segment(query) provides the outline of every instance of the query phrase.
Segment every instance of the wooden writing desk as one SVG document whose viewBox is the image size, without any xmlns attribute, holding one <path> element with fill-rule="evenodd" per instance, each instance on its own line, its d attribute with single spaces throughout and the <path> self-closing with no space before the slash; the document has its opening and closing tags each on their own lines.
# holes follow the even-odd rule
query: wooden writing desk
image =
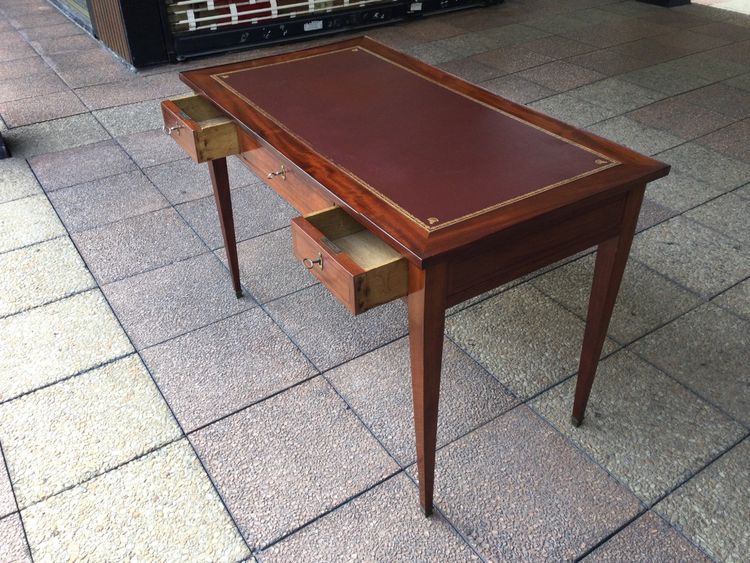
<svg viewBox="0 0 750 563">
<path fill-rule="evenodd" d="M 198 95 L 163 102 L 165 130 L 198 161 L 209 165 L 235 292 L 241 294 L 229 185 L 225 157 L 234 153 L 305 216 L 292 220 L 295 256 L 355 314 L 400 297 L 407 297 L 420 500 L 426 515 L 431 513 L 445 309 L 591 246 L 599 245 L 573 409 L 573 424 L 581 423 L 632 240 L 646 183 L 668 174 L 668 166 L 506 100 L 369 39 L 359 38 L 289 54 L 182 73 L 181 77 Z"/>
</svg>

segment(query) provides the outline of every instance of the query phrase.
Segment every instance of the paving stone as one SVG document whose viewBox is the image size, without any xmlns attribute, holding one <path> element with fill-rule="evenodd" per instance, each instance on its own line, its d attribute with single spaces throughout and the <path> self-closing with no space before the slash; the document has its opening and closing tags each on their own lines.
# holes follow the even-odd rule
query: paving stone
<svg viewBox="0 0 750 563">
<path fill-rule="evenodd" d="M 733 158 L 741 160 L 750 164 L 750 119 L 746 119 L 742 121 L 719 130 L 696 141 L 701 144 Z"/>
<path fill-rule="evenodd" d="M 724 38 L 731 40 L 737 41 L 750 39 L 750 29 L 729 23 L 721 22 L 713 22 L 708 24 L 696 27 L 693 31 L 707 35 Z"/>
<path fill-rule="evenodd" d="M 750 361 L 750 348 L 748 342 L 750 331 L 750 323 L 713 305 L 707 304 L 685 315 L 634 344 L 631 349 L 745 424 L 750 423 L 750 397 L 746 391 L 750 381 L 747 366 Z"/>
<path fill-rule="evenodd" d="M 659 64 L 635 70 L 620 76 L 620 79 L 633 83 L 653 91 L 659 92 L 669 95 L 674 95 L 705 86 L 711 82 L 711 80 L 683 70 L 675 68 L 669 63 Z"/>
<path fill-rule="evenodd" d="M 574 56 L 593 51 L 593 47 L 581 42 L 557 36 L 548 36 L 520 44 L 525 48 L 530 50 L 555 59 L 565 58 Z"/>
<path fill-rule="evenodd" d="M 235 237 L 240 241 L 288 226 L 292 218 L 300 214 L 269 188 L 260 183 L 232 190 L 232 205 L 235 224 Z M 179 212 L 211 249 L 216 249 L 224 245 L 214 195 L 208 197 L 187 202 L 176 207 Z"/>
<path fill-rule="evenodd" d="M 154 183 L 170 202 L 174 205 L 213 195 L 212 186 L 207 165 L 196 163 L 188 159 L 181 160 L 147 168 L 145 172 L 149 179 Z M 261 182 L 237 158 L 231 158 L 227 160 L 230 186 L 232 189 Z"/>
<path fill-rule="evenodd" d="M 287 227 L 238 243 L 237 248 L 240 271 L 241 283 L 259 303 L 264 303 L 318 283 L 316 279 L 301 265 L 294 255 L 291 242 L 291 229 Z M 227 265 L 224 247 L 214 253 Z"/>
<path fill-rule="evenodd" d="M 143 168 L 187 158 L 187 154 L 175 141 L 161 130 L 152 130 L 135 133 L 116 138 L 119 143 L 139 167 Z"/>
<path fill-rule="evenodd" d="M 0 114 L 5 122 L 10 127 L 16 127 L 78 114 L 85 112 L 86 108 L 72 91 L 65 91 L 47 95 L 0 103 Z"/>
<path fill-rule="evenodd" d="M 185 431 L 189 432 L 258 401 L 305 379 L 314 376 L 317 372 L 291 342 L 260 309 L 253 309 L 143 351 L 142 355 L 155 379 Z"/>
<path fill-rule="evenodd" d="M 531 107 L 567 123 L 571 124 L 578 127 L 585 127 L 604 120 L 614 116 L 616 112 L 571 96 L 568 94 L 563 93 L 528 104 Z"/>
<path fill-rule="evenodd" d="M 640 213 L 636 227 L 636 232 L 640 232 L 676 216 L 678 212 L 655 201 L 649 198 L 644 198 L 641 208 Z"/>
<path fill-rule="evenodd" d="M 448 61 L 437 66 L 443 70 L 473 83 L 482 82 L 497 77 L 504 73 L 502 70 L 480 62 L 472 57 Z"/>
<path fill-rule="evenodd" d="M 589 26 L 588 22 L 573 17 L 569 14 L 552 14 L 540 12 L 539 17 L 533 17 L 525 21 L 525 25 L 546 31 L 546 32 L 556 34 L 563 31 L 570 32 L 574 32 Z"/>
<path fill-rule="evenodd" d="M 526 104 L 547 97 L 556 93 L 556 92 L 516 75 L 510 75 L 493 79 L 480 84 L 481 87 L 502 97 L 521 104 Z"/>
<path fill-rule="evenodd" d="M 736 241 L 722 235 L 715 231 L 680 216 L 667 221 L 636 235 L 631 255 L 636 259 L 693 291 L 705 297 L 712 297 L 750 275 L 750 253 L 747 248 Z"/>
<path fill-rule="evenodd" d="M 0 319 L 0 348 L 7 352 L 0 356 L 0 373 L 5 374 L 0 380 L 0 401 L 4 401 L 88 369 L 107 361 L 130 352 L 132 348 L 100 292 L 95 290 L 83 293 L 16 315 Z"/>
<path fill-rule="evenodd" d="M 355 318 L 324 286 L 316 285 L 268 303 L 265 307 L 289 336 L 299 346 L 318 369 L 326 370 L 385 344 L 405 335 L 408 331 L 406 306 L 400 299 L 375 308 Z"/>
<path fill-rule="evenodd" d="M 631 342 L 667 322 L 681 315 L 701 302 L 699 298 L 632 259 L 626 268 L 609 328 L 609 334 L 617 340 L 624 343 Z M 590 255 L 536 278 L 531 282 L 534 286 L 565 306 L 584 320 L 586 317 L 593 274 L 595 255 Z"/>
<path fill-rule="evenodd" d="M 0 160 L 0 204 L 10 201 L 41 193 L 39 184 L 34 176 L 25 160 L 16 158 L 8 158 Z"/>
<path fill-rule="evenodd" d="M 599 367 L 583 425 L 576 429 L 569 423 L 576 381 L 571 379 L 542 395 L 532 403 L 532 407 L 617 478 L 649 505 L 688 478 L 745 434 L 744 428 L 673 380 L 629 352 L 622 351 L 603 361 Z"/>
<path fill-rule="evenodd" d="M 33 506 L 23 512 L 24 522 L 34 556 L 38 560 L 161 560 L 238 561 L 248 556 L 249 552 L 189 445 L 182 441 L 168 446 Z"/>
<path fill-rule="evenodd" d="M 82 114 L 43 122 L 12 129 L 3 134 L 6 142 L 14 156 L 27 158 L 38 155 L 86 145 L 108 139 L 109 135 L 91 114 Z"/>
<path fill-rule="evenodd" d="M 180 430 L 137 355 L 132 355 L 79 376 L 29 394 L 0 406 L 0 436 L 21 509 L 130 460 L 148 451 L 180 437 Z"/>
<path fill-rule="evenodd" d="M 433 41 L 434 42 L 420 44 L 404 49 L 404 52 L 428 64 L 434 65 L 455 59 L 461 58 L 462 55 L 452 50 Z"/>
<path fill-rule="evenodd" d="M 76 250 L 67 237 L 61 237 L 0 255 L 0 271 L 4 272 L 0 280 L 0 318 L 29 308 L 44 304 L 93 287 L 95 283 Z"/>
<path fill-rule="evenodd" d="M 216 423 L 191 435 L 191 440 L 240 527 L 253 547 L 260 547 L 306 523 L 354 495 L 367 489 L 397 469 L 396 465 L 325 381 L 318 378 Z M 242 448 L 235 447 L 237 443 L 247 444 Z"/>
<path fill-rule="evenodd" d="M 718 560 L 727 561 L 743 561 L 750 551 L 750 536 L 747 532 L 747 523 L 750 516 L 750 491 L 746 485 L 750 477 L 750 440 L 745 440 L 671 495 L 655 508 L 690 539 L 707 551 L 707 553 Z"/>
<path fill-rule="evenodd" d="M 417 25 L 404 26 L 401 31 L 408 36 L 421 41 L 431 41 L 461 34 L 465 31 L 447 22 L 434 19 L 428 19 L 415 22 Z"/>
<path fill-rule="evenodd" d="M 719 56 L 713 51 L 697 53 L 692 55 L 672 61 L 668 63 L 670 74 L 682 72 L 703 78 L 712 82 L 729 79 L 736 76 L 746 73 L 750 70 L 750 64 L 746 65 L 736 63 Z"/>
<path fill-rule="evenodd" d="M 571 95 L 618 113 L 622 113 L 633 110 L 661 99 L 664 95 L 617 78 L 610 78 L 569 91 Z"/>
<path fill-rule="evenodd" d="M 131 79 L 135 74 L 124 65 L 116 61 L 108 51 L 103 48 L 96 48 L 73 52 L 47 55 L 46 60 L 70 88 L 78 88 L 92 85 Z"/>
<path fill-rule="evenodd" d="M 35 195 L 0 204 L 0 252 L 4 252 L 46 240 L 65 234 L 65 230 L 56 215 L 52 207 L 43 195 Z"/>
<path fill-rule="evenodd" d="M 589 69 L 563 61 L 555 61 L 519 73 L 519 76 L 532 81 L 545 87 L 556 91 L 561 92 L 576 88 L 586 84 L 600 80 L 606 77 L 605 75 Z"/>
<path fill-rule="evenodd" d="M 715 298 L 712 302 L 721 306 L 729 310 L 750 320 L 750 280 L 746 280 L 738 284 Z"/>
<path fill-rule="evenodd" d="M 0 519 L 0 560 L 17 563 L 26 562 L 32 562 L 28 546 L 25 538 L 21 520 L 18 514 L 14 514 Z"/>
<path fill-rule="evenodd" d="M 631 23 L 627 19 L 620 22 L 592 25 L 573 31 L 561 31 L 558 35 L 578 40 L 596 47 L 604 48 L 615 46 L 624 43 L 628 43 L 646 37 L 659 35 L 662 31 L 668 29 L 656 24 L 651 25 L 644 22 Z"/>
<path fill-rule="evenodd" d="M 616 51 L 623 46 L 620 46 L 609 49 L 592 51 L 592 52 L 574 56 L 567 59 L 568 62 L 593 70 L 611 77 L 617 75 L 628 72 L 647 66 L 648 63 L 633 57 L 626 56 Z"/>
<path fill-rule="evenodd" d="M 38 56 L 34 56 L 8 61 L 0 61 L 0 81 L 4 81 L 15 78 L 17 79 L 39 74 L 51 74 L 50 68 L 42 58 Z M 16 82 L 8 82 L 4 84 L 16 84 Z M 11 87 L 18 89 L 18 86 Z"/>
<path fill-rule="evenodd" d="M 7 472 L 4 458 L 2 453 L 0 450 L 0 518 L 3 518 L 17 510 L 15 499 L 12 488 L 11 482 Z"/>
<path fill-rule="evenodd" d="M 83 34 L 83 30 L 71 21 L 38 27 L 22 29 L 18 32 L 29 41 L 35 41 L 44 39 L 48 39 L 60 37 L 65 37 Z"/>
<path fill-rule="evenodd" d="M 97 41 L 87 34 L 75 34 L 73 35 L 66 35 L 55 37 L 36 37 L 28 40 L 30 44 L 39 54 L 44 55 L 56 54 L 79 51 L 86 49 L 90 49 L 98 47 Z"/>
<path fill-rule="evenodd" d="M 85 146 L 37 156 L 30 158 L 29 162 L 36 176 L 46 192 L 126 172 L 137 170 L 136 166 L 124 151 L 112 140 L 90 144 Z"/>
<path fill-rule="evenodd" d="M 142 215 L 132 217 L 113 223 L 71 235 L 88 266 L 100 284 L 105 284 L 205 252 L 206 247 L 188 225 L 182 220 L 174 209 L 169 208 Z"/>
<path fill-rule="evenodd" d="M 68 21 L 66 17 L 61 14 L 63 13 L 52 11 L 45 11 L 40 13 L 30 13 L 11 17 L 10 20 L 11 24 L 17 29 L 21 29 L 33 27 L 39 27 L 49 25 L 55 23 L 62 23 Z"/>
<path fill-rule="evenodd" d="M 681 100 L 677 98 L 668 98 L 636 110 L 628 114 L 627 117 L 654 128 L 662 130 L 687 140 L 696 138 L 726 126 L 733 121 L 729 118 L 719 113 Z"/>
<path fill-rule="evenodd" d="M 625 116 L 618 116 L 588 127 L 589 131 L 618 143 L 643 154 L 652 155 L 683 143 L 683 139 L 662 131 L 648 127 Z"/>
<path fill-rule="evenodd" d="M 518 561 L 571 560 L 582 554 L 636 514 L 640 508 L 638 500 L 527 408 L 521 406 L 438 452 L 436 466 L 436 505 L 485 559 Z"/>
<path fill-rule="evenodd" d="M 743 162 L 726 156 L 691 142 L 658 154 L 658 158 L 670 163 L 680 170 L 700 180 L 720 186 L 727 190 L 744 184 L 750 180 L 750 163 Z"/>
<path fill-rule="evenodd" d="M 417 489 L 405 475 L 398 475 L 339 508 L 307 527 L 258 555 L 260 562 L 317 560 L 338 561 L 350 559 L 376 559 L 386 561 L 406 560 L 413 561 L 436 561 L 453 562 L 476 561 L 477 557 L 452 529 L 447 521 L 439 513 L 425 519 L 419 506 Z"/>
<path fill-rule="evenodd" d="M 494 45 L 476 33 L 466 33 L 438 40 L 431 43 L 437 47 L 445 48 L 460 57 L 466 57 L 489 50 Z"/>
<path fill-rule="evenodd" d="M 76 93 L 91 110 L 98 110 L 110 107 L 183 94 L 191 91 L 187 85 L 180 81 L 177 73 L 171 72 L 164 73 L 147 76 L 140 76 L 124 81 L 95 85 L 77 89 Z"/>
<path fill-rule="evenodd" d="M 250 298 L 237 299 L 231 285 L 229 274 L 212 254 L 208 253 L 103 286 L 105 294 L 136 347 L 142 349 L 186 333 L 255 306 Z"/>
<path fill-rule="evenodd" d="M 551 62 L 554 60 L 553 58 L 536 52 L 526 48 L 521 45 L 507 45 L 472 57 L 472 59 L 482 64 L 487 65 L 498 70 L 504 74 L 515 72 Z"/>
<path fill-rule="evenodd" d="M 750 247 L 750 231 L 748 221 L 750 214 L 750 202 L 733 194 L 729 193 L 702 205 L 686 213 L 685 216 L 708 227 L 712 228 L 727 236 L 741 242 L 745 248 Z"/>
<path fill-rule="evenodd" d="M 725 85 L 738 89 L 750 91 L 750 73 L 745 74 L 731 79 L 724 82 Z"/>
<path fill-rule="evenodd" d="M 513 288 L 456 314 L 446 319 L 446 328 L 449 335 L 454 341 L 482 364 L 507 387 L 520 398 L 528 398 L 574 373 L 578 366 L 584 326 L 584 322 L 552 301 L 537 289 L 525 285 Z M 604 354 L 611 353 L 616 345 L 609 339 L 604 348 Z"/>
<path fill-rule="evenodd" d="M 416 456 L 408 338 L 404 338 L 356 359 L 327 373 L 327 377 L 357 414 L 403 467 L 415 462 Z M 511 407 L 517 401 L 493 378 L 447 338 L 444 344 L 438 441 L 440 447 L 488 421 Z"/>
<path fill-rule="evenodd" d="M 587 563 L 611 563 L 628 561 L 634 563 L 638 562 L 647 563 L 657 561 L 688 561 L 698 563 L 708 563 L 712 561 L 653 512 L 648 512 L 593 552 L 583 560 Z"/>
<path fill-rule="evenodd" d="M 92 114 L 113 137 L 128 135 L 134 133 L 161 128 L 164 124 L 159 100 L 149 100 L 141 102 L 93 111 Z"/>
<path fill-rule="evenodd" d="M 679 212 L 685 211 L 716 197 L 724 193 L 725 189 L 721 186 L 702 181 L 682 172 L 678 169 L 673 168 L 667 176 L 649 184 L 646 191 L 646 196 L 650 200 Z"/>
<path fill-rule="evenodd" d="M 750 116 L 750 91 L 731 86 L 727 83 L 716 83 L 681 95 L 679 99 L 689 103 L 701 106 L 713 111 L 723 114 L 734 119 L 742 119 Z"/>
</svg>

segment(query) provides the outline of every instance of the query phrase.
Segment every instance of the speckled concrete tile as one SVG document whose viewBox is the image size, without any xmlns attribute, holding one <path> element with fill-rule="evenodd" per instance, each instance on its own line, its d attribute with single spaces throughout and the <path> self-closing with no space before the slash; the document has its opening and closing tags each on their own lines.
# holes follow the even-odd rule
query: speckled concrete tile
<svg viewBox="0 0 750 563">
<path fill-rule="evenodd" d="M 60 36 L 44 36 L 38 35 L 29 39 L 29 43 L 36 51 L 42 55 L 48 55 L 79 51 L 98 47 L 97 40 L 85 33 L 72 34 L 68 33 Z"/>
<path fill-rule="evenodd" d="M 742 185 L 750 180 L 750 164 L 727 157 L 717 152 L 691 142 L 658 154 L 658 158 L 675 166 L 682 172 L 686 173 L 700 180 L 723 187 L 727 190 Z"/>
<path fill-rule="evenodd" d="M 472 57 L 453 60 L 436 65 L 443 70 L 471 82 L 476 83 L 488 80 L 504 74 L 500 69 L 484 64 Z"/>
<path fill-rule="evenodd" d="M 447 332 L 460 346 L 484 365 L 507 387 L 521 398 L 529 397 L 574 373 L 578 366 L 584 326 L 584 322 L 552 301 L 537 289 L 525 285 L 513 288 L 450 317 L 446 321 Z M 604 353 L 611 353 L 616 347 L 609 339 L 605 344 Z"/>
<path fill-rule="evenodd" d="M 327 373 L 327 377 L 393 456 L 405 467 L 416 460 L 408 337 L 404 338 L 345 364 Z M 516 401 L 494 378 L 450 341 L 446 340 L 444 345 L 438 442 L 441 446 L 488 421 L 513 405 Z"/>
<path fill-rule="evenodd" d="M 187 158 L 187 154 L 173 139 L 161 130 L 151 130 L 118 137 L 117 140 L 139 167 L 143 168 Z"/>
<path fill-rule="evenodd" d="M 707 304 L 691 312 L 635 343 L 631 349 L 658 367 L 676 378 L 745 424 L 750 424 L 750 396 L 747 392 L 750 376 L 747 367 L 750 362 L 750 323 L 739 318 L 713 305 Z"/>
<path fill-rule="evenodd" d="M 6 202 L 41 193 L 40 185 L 34 176 L 25 160 L 16 158 L 8 158 L 0 160 L 0 204 Z"/>
<path fill-rule="evenodd" d="M 522 43 L 549 36 L 549 32 L 536 27 L 532 27 L 527 25 L 513 23 L 508 25 L 503 25 L 483 30 L 477 34 L 485 39 L 490 43 L 498 47 L 501 46 Z"/>
<path fill-rule="evenodd" d="M 682 212 L 716 197 L 725 192 L 725 188 L 720 185 L 710 183 L 700 180 L 673 168 L 669 175 L 649 184 L 646 191 L 646 197 L 655 202 L 678 212 Z"/>
<path fill-rule="evenodd" d="M 249 297 L 237 299 L 231 285 L 229 274 L 213 254 L 207 253 L 116 282 L 104 286 L 103 290 L 130 337 L 139 349 L 156 344 L 240 312 L 255 305 Z"/>
<path fill-rule="evenodd" d="M 711 80 L 675 67 L 670 62 L 666 62 L 640 69 L 621 75 L 621 79 L 651 90 L 672 96 L 711 84 Z"/>
<path fill-rule="evenodd" d="M 142 355 L 162 391 L 186 432 L 190 431 L 249 405 L 317 373 L 293 344 L 260 309 L 255 309 L 218 322 L 196 331 L 143 351 Z"/>
<path fill-rule="evenodd" d="M 656 506 L 656 510 L 669 520 L 689 538 L 708 552 L 711 556 L 723 561 L 744 561 L 750 551 L 750 534 L 747 529 L 750 518 L 750 489 L 746 486 L 750 479 L 750 438 L 744 441 Z"/>
<path fill-rule="evenodd" d="M 37 72 L 17 76 L 0 81 L 0 102 L 6 103 L 7 102 L 29 98 L 35 96 L 40 96 L 59 92 L 66 91 L 67 87 L 63 81 L 53 72 L 48 67 L 41 70 L 37 69 Z M 22 57 L 21 62 L 26 59 Z M 32 49 L 31 53 L 35 54 Z"/>
<path fill-rule="evenodd" d="M 511 45 L 489 51 L 472 57 L 473 60 L 497 69 L 503 73 L 511 73 L 530 68 L 553 61 L 554 59 L 543 54 L 527 49 L 521 45 Z"/>
<path fill-rule="evenodd" d="M 571 560 L 583 553 L 637 513 L 640 508 L 638 500 L 527 408 L 521 406 L 438 452 L 436 466 L 436 504 L 485 559 L 508 561 Z"/>
<path fill-rule="evenodd" d="M 636 232 L 640 232 L 678 215 L 678 212 L 668 207 L 656 202 L 648 197 L 644 197 L 636 227 Z"/>
<path fill-rule="evenodd" d="M 741 119 L 750 116 L 750 91 L 735 87 L 726 83 L 716 83 L 687 93 L 680 96 L 679 99 L 695 104 L 725 115 L 735 119 Z"/>
<path fill-rule="evenodd" d="M 593 70 L 563 61 L 557 61 L 533 68 L 519 73 L 519 76 L 532 81 L 545 87 L 560 92 L 562 92 L 588 84 L 605 78 L 606 76 Z"/>
<path fill-rule="evenodd" d="M 566 60 L 571 63 L 591 69 L 611 77 L 617 75 L 647 66 L 648 63 L 633 57 L 624 55 L 616 51 L 622 46 L 618 46 L 610 49 L 593 51 L 589 53 L 573 56 Z"/>
<path fill-rule="evenodd" d="M 750 216 L 750 202 L 733 194 L 729 193 L 702 205 L 686 213 L 685 216 L 708 227 L 715 229 L 723 234 L 740 242 L 745 248 L 750 247 L 750 224 L 747 220 Z"/>
<path fill-rule="evenodd" d="M 318 369 L 325 370 L 344 362 L 405 335 L 408 331 L 406 306 L 400 299 L 375 308 L 361 315 L 354 317 L 324 286 L 316 285 L 266 304 L 270 314 L 302 349 Z"/>
<path fill-rule="evenodd" d="M 593 552 L 583 560 L 587 563 L 649 563 L 659 561 L 676 561 L 696 563 L 707 563 L 711 561 L 708 557 L 672 528 L 653 512 L 647 512 L 637 520 Z"/>
<path fill-rule="evenodd" d="M 417 58 L 426 63 L 433 65 L 463 57 L 462 55 L 453 51 L 447 47 L 440 45 L 434 42 L 415 45 L 402 50 L 406 53 Z"/>
<path fill-rule="evenodd" d="M 475 33 L 464 33 L 453 37 L 445 38 L 432 42 L 431 45 L 447 49 L 461 57 L 466 57 L 490 50 L 492 43 Z"/>
<path fill-rule="evenodd" d="M 564 93 L 534 102 L 528 105 L 533 108 L 565 122 L 580 127 L 585 127 L 592 124 L 609 118 L 616 114 L 614 111 L 610 110 Z"/>
<path fill-rule="evenodd" d="M 19 33 L 29 41 L 59 37 L 64 37 L 83 34 L 83 30 L 71 21 L 61 23 L 57 23 L 40 27 L 30 28 L 19 30 Z"/>
<path fill-rule="evenodd" d="M 721 306 L 729 310 L 750 320 L 750 279 L 738 284 L 722 294 L 715 298 L 712 302 Z"/>
<path fill-rule="evenodd" d="M 32 47 L 15 31 L 4 31 L 0 33 L 0 61 L 10 61 L 34 56 L 36 54 Z"/>
<path fill-rule="evenodd" d="M 678 216 L 636 235 L 631 255 L 651 268 L 678 282 L 689 289 L 706 297 L 712 297 L 750 275 L 750 250 L 738 242 L 700 224 Z"/>
<path fill-rule="evenodd" d="M 405 561 L 422 562 L 431 561 L 452 562 L 479 561 L 477 557 L 441 516 L 437 514 L 430 518 L 423 517 L 418 500 L 418 490 L 405 475 L 398 475 L 350 502 L 314 523 L 258 555 L 262 563 L 293 561 L 333 561 L 356 560 Z"/>
<path fill-rule="evenodd" d="M 72 91 L 63 91 L 46 95 L 5 102 L 0 105 L 0 114 L 5 122 L 10 127 L 17 127 L 78 114 L 86 112 L 86 108 Z"/>
<path fill-rule="evenodd" d="M 10 19 L 11 24 L 17 29 L 22 29 L 34 27 L 40 27 L 57 23 L 62 23 L 69 21 L 62 13 L 55 11 L 44 11 L 42 12 L 31 12 L 24 14 L 13 16 Z"/>
<path fill-rule="evenodd" d="M 182 440 L 26 509 L 22 515 L 35 559 L 44 561 L 67 560 L 120 560 L 183 561 L 188 560 L 233 562 L 248 556 L 249 552 L 189 445 Z"/>
<path fill-rule="evenodd" d="M 618 113 L 622 113 L 636 109 L 654 102 L 665 97 L 665 95 L 617 78 L 610 78 L 595 83 L 583 86 L 569 92 L 573 96 L 595 104 Z"/>
<path fill-rule="evenodd" d="M 96 48 L 73 52 L 47 55 L 46 60 L 67 84 L 71 88 L 77 88 L 92 85 L 131 79 L 135 75 L 125 65 L 117 62 L 105 48 Z"/>
<path fill-rule="evenodd" d="M 189 87 L 179 80 L 177 73 L 173 72 L 167 72 L 148 76 L 138 76 L 128 80 L 96 85 L 77 89 L 76 93 L 85 104 L 92 110 L 99 110 L 105 108 L 182 94 L 190 91 Z"/>
<path fill-rule="evenodd" d="M 627 117 L 654 128 L 662 130 L 687 140 L 693 139 L 714 131 L 731 123 L 732 119 L 719 113 L 703 107 L 688 103 L 678 98 L 667 98 L 629 113 Z"/>
<path fill-rule="evenodd" d="M 4 252 L 53 238 L 66 234 L 62 224 L 44 195 L 34 195 L 0 204 L 0 252 Z"/>
<path fill-rule="evenodd" d="M 54 301 L 73 293 L 92 288 L 95 284 L 74 246 L 67 237 L 61 237 L 0 255 L 0 271 L 4 272 L 0 280 L 0 318 L 33 307 Z"/>
<path fill-rule="evenodd" d="M 509 75 L 493 79 L 480 84 L 481 87 L 502 97 L 521 104 L 526 104 L 547 97 L 556 93 L 555 91 L 520 77 L 519 75 Z"/>
<path fill-rule="evenodd" d="M 555 59 L 567 58 L 593 51 L 593 47 L 581 42 L 557 36 L 549 36 L 522 43 L 521 46 L 532 51 L 536 52 Z"/>
<path fill-rule="evenodd" d="M 49 72 L 49 67 L 41 57 L 35 56 L 9 61 L 4 61 L 0 62 L 0 80 L 4 81 L 13 78 L 21 78 Z"/>
<path fill-rule="evenodd" d="M 0 319 L 0 347 L 8 352 L 0 356 L 0 400 L 6 400 L 90 368 L 131 351 L 131 346 L 99 291 L 94 290 L 80 294 L 16 315 Z"/>
<path fill-rule="evenodd" d="M 624 483 L 647 504 L 651 504 L 698 470 L 745 434 L 744 428 L 673 380 L 627 351 L 622 351 L 603 361 L 599 367 L 583 425 L 577 429 L 569 423 L 576 381 L 572 379 L 536 398 L 532 406 L 613 475 Z"/>
<path fill-rule="evenodd" d="M 92 114 L 113 137 L 121 136 L 143 131 L 157 129 L 163 126 L 163 120 L 159 100 L 151 100 L 94 111 Z"/>
<path fill-rule="evenodd" d="M 216 423 L 191 435 L 191 440 L 238 524 L 253 547 L 260 547 L 293 530 L 358 493 L 362 492 L 397 469 L 396 465 L 326 382 L 318 378 Z"/>
<path fill-rule="evenodd" d="M 665 132 L 645 126 L 638 122 L 623 116 L 619 116 L 596 124 L 588 128 L 589 131 L 623 145 L 631 149 L 644 154 L 651 155 L 661 152 L 684 142 L 682 139 Z"/>
<path fill-rule="evenodd" d="M 707 136 L 697 140 L 697 142 L 733 158 L 750 163 L 750 119 L 746 119 L 730 126 L 714 132 Z"/>
<path fill-rule="evenodd" d="M 18 514 L 14 514 L 0 519 L 0 560 L 15 563 L 32 562 L 28 546 L 25 539 L 22 524 Z"/>
<path fill-rule="evenodd" d="M 750 73 L 745 74 L 731 79 L 724 82 L 725 85 L 738 89 L 750 91 Z"/>
<path fill-rule="evenodd" d="M 0 435 L 19 504 L 21 509 L 119 465 L 181 436 L 179 428 L 138 356 L 133 355 L 9 402 L 0 406 Z"/>
<path fill-rule="evenodd" d="M 10 480 L 7 472 L 3 455 L 0 451 L 0 518 L 2 518 L 17 510 Z"/>
<path fill-rule="evenodd" d="M 463 29 L 452 25 L 448 22 L 437 19 L 418 20 L 417 25 L 404 26 L 401 30 L 404 34 L 421 41 L 429 41 L 457 35 L 464 33 Z"/>
<path fill-rule="evenodd" d="M 134 171 L 50 192 L 48 196 L 69 232 L 78 232 L 138 215 L 168 207 L 169 203 L 145 176 L 141 171 Z"/>
<path fill-rule="evenodd" d="M 16 128 L 8 131 L 3 135 L 14 156 L 19 157 L 29 157 L 37 155 L 95 143 L 109 138 L 108 134 L 91 114 L 83 114 Z"/>
<path fill-rule="evenodd" d="M 609 328 L 609 334 L 621 343 L 631 342 L 667 322 L 677 317 L 701 302 L 699 298 L 632 259 L 626 268 Z M 586 318 L 593 274 L 595 255 L 590 255 L 534 279 L 531 283 L 536 287 L 577 314 L 582 319 Z"/>
<path fill-rule="evenodd" d="M 263 303 L 316 284 L 317 280 L 303 267 L 294 255 L 291 242 L 291 229 L 287 227 L 255 238 L 238 243 L 237 248 L 241 279 L 243 285 L 257 301 Z M 224 249 L 216 250 L 216 255 L 227 265 Z"/>
<path fill-rule="evenodd" d="M 169 208 L 143 215 L 128 218 L 118 222 L 71 235 L 88 266 L 101 285 L 105 284 L 205 252 L 207 248 L 173 209 Z"/>
<path fill-rule="evenodd" d="M 144 172 L 172 204 L 176 205 L 196 199 L 212 196 L 213 192 L 207 165 L 203 164 L 198 164 L 188 159 L 185 159 L 148 168 Z M 230 187 L 234 189 L 243 186 L 261 182 L 237 159 L 227 159 L 228 166 Z"/>
<path fill-rule="evenodd" d="M 29 158 L 30 165 L 42 186 L 47 192 L 113 175 L 136 170 L 137 168 L 124 151 L 112 140 L 109 140 L 81 147 Z"/>
<path fill-rule="evenodd" d="M 254 184 L 231 191 L 236 240 L 240 241 L 288 226 L 292 218 L 300 214 L 295 209 L 273 191 L 263 184 Z M 178 211 L 211 249 L 216 249 L 224 245 L 214 195 L 204 198 L 187 202 L 176 207 Z"/>
</svg>

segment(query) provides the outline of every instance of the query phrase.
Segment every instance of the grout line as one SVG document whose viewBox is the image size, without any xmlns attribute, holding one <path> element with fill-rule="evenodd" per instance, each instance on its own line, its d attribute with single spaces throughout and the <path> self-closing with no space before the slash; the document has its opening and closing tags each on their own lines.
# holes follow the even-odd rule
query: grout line
<svg viewBox="0 0 750 563">
<path fill-rule="evenodd" d="M 16 514 L 21 525 L 23 536 L 29 556 L 32 562 L 33 563 L 34 559 L 30 541 L 29 543 L 28 536 L 16 493 L 16 488 L 11 478 L 8 463 L 3 450 L 2 443 L 0 440 L 0 458 L 2 458 L 3 464 L 0 468 L 0 472 L 4 470 L 10 486 L 16 511 L 2 517 L 4 519 Z M 0 480 L 3 478 L 0 475 Z"/>
</svg>

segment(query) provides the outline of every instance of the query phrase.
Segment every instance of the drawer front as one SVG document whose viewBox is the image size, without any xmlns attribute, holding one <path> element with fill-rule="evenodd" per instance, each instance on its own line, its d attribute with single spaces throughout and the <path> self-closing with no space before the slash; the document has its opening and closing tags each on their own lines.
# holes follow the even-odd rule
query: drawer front
<svg viewBox="0 0 750 563">
<path fill-rule="evenodd" d="M 194 161 L 201 163 L 210 160 L 220 158 L 239 153 L 239 142 L 235 123 L 197 95 L 163 101 L 161 105 L 165 132 L 177 142 Z"/>
<path fill-rule="evenodd" d="M 325 190 L 317 182 L 291 162 L 261 140 L 245 131 L 241 131 L 240 139 L 241 158 L 255 174 L 265 182 L 302 214 L 308 214 L 335 205 L 325 194 Z"/>
<path fill-rule="evenodd" d="M 370 233 L 361 229 L 349 235 L 347 242 L 349 253 L 340 247 L 344 243 L 321 231 L 306 218 L 299 217 L 292 219 L 292 236 L 295 255 L 312 274 L 340 301 L 355 315 L 406 295 L 408 291 L 408 266 L 405 258 L 400 257 L 391 250 L 385 253 L 386 257 L 381 260 L 379 258 L 385 244 Z M 337 208 L 326 210 L 321 213 L 344 213 Z M 352 257 L 358 254 L 359 263 Z M 372 253 L 367 246 L 375 247 Z M 351 247 L 358 244 L 365 248 Z"/>
</svg>

